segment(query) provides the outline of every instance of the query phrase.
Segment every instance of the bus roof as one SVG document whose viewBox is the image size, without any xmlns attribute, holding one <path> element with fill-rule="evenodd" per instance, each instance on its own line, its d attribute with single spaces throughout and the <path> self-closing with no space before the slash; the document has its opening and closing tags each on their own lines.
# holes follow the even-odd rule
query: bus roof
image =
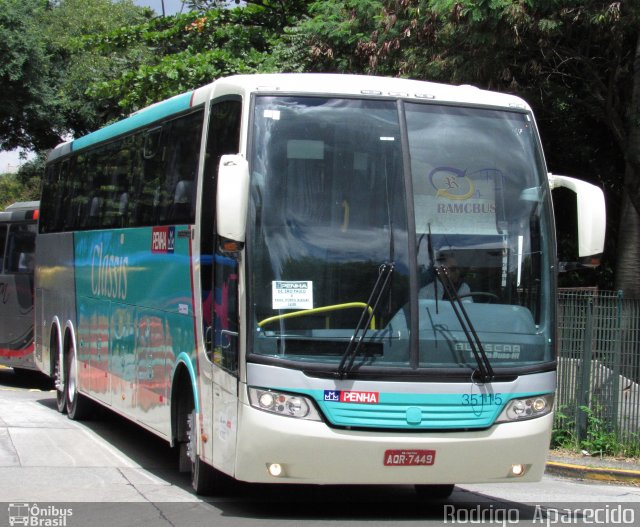
<svg viewBox="0 0 640 527">
<path fill-rule="evenodd" d="M 59 145 L 49 153 L 49 161 L 67 154 L 117 137 L 193 107 L 205 103 L 210 99 L 226 95 L 239 95 L 245 97 L 257 92 L 267 93 L 375 97 L 414 100 L 430 100 L 448 103 L 513 108 L 530 111 L 528 104 L 517 96 L 483 90 L 469 85 L 456 86 L 408 79 L 344 74 L 281 73 L 271 74 L 236 75 L 219 79 L 195 90 L 183 93 L 145 108 L 120 121 L 114 123 L 82 137 Z"/>
<path fill-rule="evenodd" d="M 211 84 L 195 90 L 193 97 L 195 105 L 205 101 L 206 92 L 215 97 L 227 94 L 236 93 L 246 95 L 256 92 L 296 93 L 315 95 L 337 95 L 396 98 L 419 100 L 431 100 L 452 103 L 516 108 L 530 110 L 528 104 L 521 98 L 511 95 L 483 90 L 470 85 L 457 86 L 410 79 L 345 74 L 291 73 L 277 74 L 238 75 L 219 79 Z"/>
</svg>

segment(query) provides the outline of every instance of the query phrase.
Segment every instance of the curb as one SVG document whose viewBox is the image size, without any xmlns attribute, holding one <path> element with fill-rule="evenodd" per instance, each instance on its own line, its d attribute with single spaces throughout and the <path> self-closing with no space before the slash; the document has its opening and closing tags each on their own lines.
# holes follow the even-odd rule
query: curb
<svg viewBox="0 0 640 527">
<path fill-rule="evenodd" d="M 609 468 L 604 468 L 570 464 L 566 463 L 551 461 L 546 462 L 546 473 L 561 476 L 606 482 L 614 482 L 632 484 L 640 484 L 640 471 L 636 470 Z"/>
</svg>

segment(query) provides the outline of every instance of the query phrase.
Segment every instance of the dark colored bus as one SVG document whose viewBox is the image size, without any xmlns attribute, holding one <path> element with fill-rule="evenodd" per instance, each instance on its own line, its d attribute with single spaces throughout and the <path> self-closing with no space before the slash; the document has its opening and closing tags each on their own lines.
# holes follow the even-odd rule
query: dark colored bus
<svg viewBox="0 0 640 527">
<path fill-rule="evenodd" d="M 11 367 L 15 370 L 37 370 L 33 360 L 34 338 L 33 326 L 34 322 L 34 269 L 35 245 L 39 212 L 39 201 L 17 202 L 0 211 L 0 365 Z"/>
</svg>

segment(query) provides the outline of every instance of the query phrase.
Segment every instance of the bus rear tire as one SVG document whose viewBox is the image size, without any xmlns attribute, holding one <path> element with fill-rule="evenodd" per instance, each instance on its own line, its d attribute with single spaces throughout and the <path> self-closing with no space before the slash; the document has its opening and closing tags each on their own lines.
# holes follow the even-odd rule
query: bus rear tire
<svg viewBox="0 0 640 527">
<path fill-rule="evenodd" d="M 55 363 L 54 372 L 54 378 L 56 394 L 56 404 L 57 410 L 61 413 L 66 413 L 67 409 L 67 392 L 66 381 L 63 377 L 64 373 L 62 368 L 60 362 L 59 358 L 57 358 Z M 57 357 L 57 350 L 56 355 Z"/>
<path fill-rule="evenodd" d="M 417 495 L 421 498 L 429 500 L 444 499 L 450 497 L 454 489 L 454 484 L 416 484 L 414 487 Z"/>
<path fill-rule="evenodd" d="M 67 382 L 65 383 L 66 403 L 66 408 L 68 417 L 73 420 L 83 420 L 89 418 L 91 411 L 91 402 L 78 392 L 78 386 L 77 363 L 75 350 L 71 349 L 66 355 L 66 360 Z"/>
</svg>

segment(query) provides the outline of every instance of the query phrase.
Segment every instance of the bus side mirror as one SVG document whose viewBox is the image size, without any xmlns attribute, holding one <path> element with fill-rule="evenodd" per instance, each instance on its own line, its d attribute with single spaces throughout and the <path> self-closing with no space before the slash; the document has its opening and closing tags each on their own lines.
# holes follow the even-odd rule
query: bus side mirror
<svg viewBox="0 0 640 527">
<path fill-rule="evenodd" d="M 226 251 L 233 252 L 240 250 L 245 241 L 249 183 L 249 175 L 248 162 L 240 155 L 223 155 L 220 160 L 218 174 L 216 201 L 216 218 L 217 232 L 221 239 L 221 248 Z"/>
<path fill-rule="evenodd" d="M 574 265 L 581 266 L 594 267 L 600 265 L 600 259 L 604 250 L 606 223 L 606 211 L 604 195 L 600 188 L 584 181 L 565 176 L 554 175 L 549 172 L 548 177 L 551 190 L 562 187 L 569 189 L 576 194 L 577 204 L 578 248 L 578 254 L 580 261 Z"/>
</svg>

